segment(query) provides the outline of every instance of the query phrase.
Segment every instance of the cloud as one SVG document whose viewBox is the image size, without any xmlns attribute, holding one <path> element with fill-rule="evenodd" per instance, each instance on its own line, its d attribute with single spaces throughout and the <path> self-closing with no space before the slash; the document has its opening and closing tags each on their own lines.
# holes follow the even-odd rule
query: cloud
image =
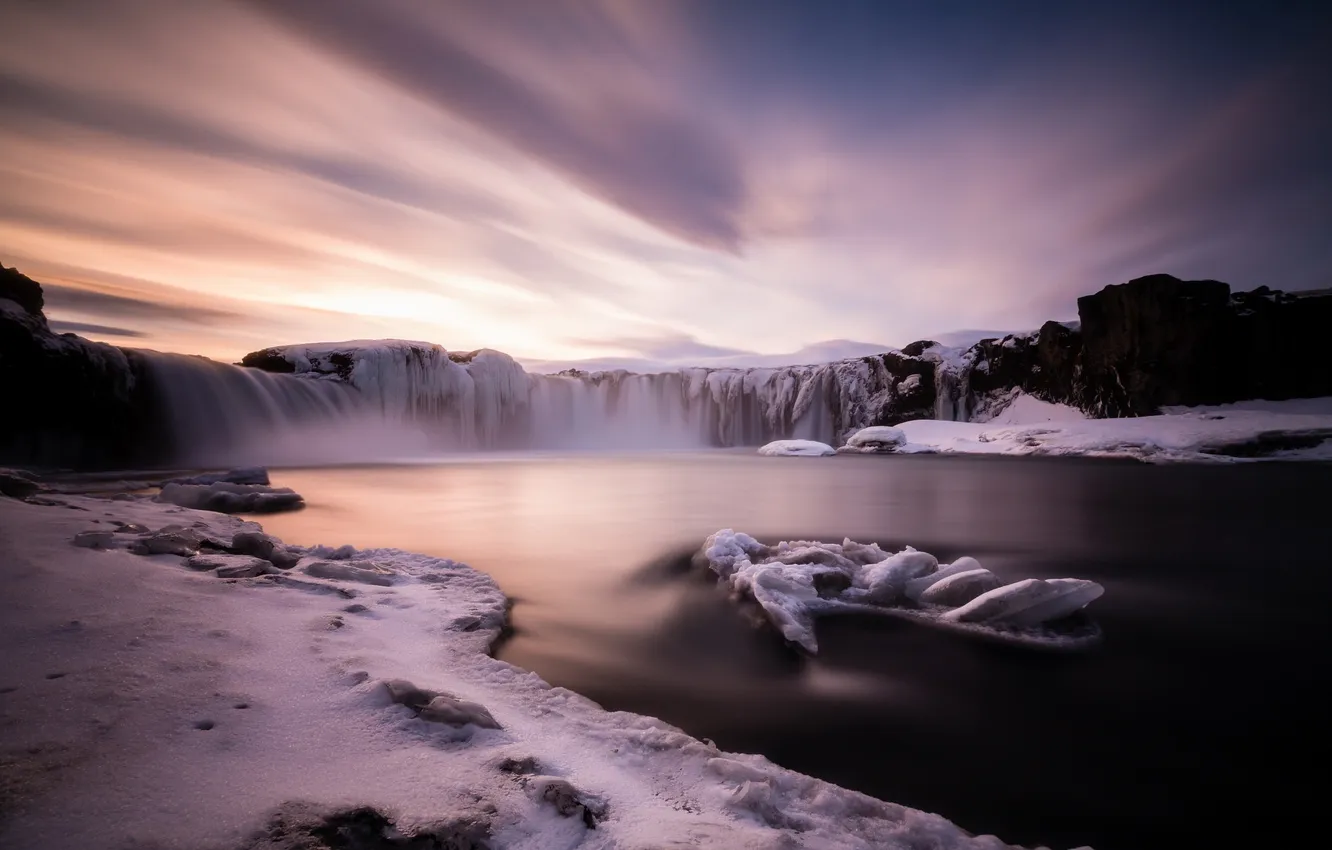
<svg viewBox="0 0 1332 850">
<path fill-rule="evenodd" d="M 520 150 L 557 169 L 586 190 L 675 235 L 706 247 L 736 251 L 744 241 L 742 219 L 747 193 L 740 156 L 704 119 L 668 102 L 617 92 L 611 88 L 619 68 L 605 68 L 601 75 L 568 79 L 561 73 L 540 86 L 505 69 L 507 55 L 485 56 L 458 38 L 448 26 L 463 7 L 438 7 L 435 16 L 422 15 L 423 5 L 386 2 L 368 4 L 353 0 L 253 0 L 253 4 L 292 26 L 295 31 L 499 137 Z M 584 8 L 581 19 L 591 18 L 588 28 L 603 29 L 611 23 Z M 615 41 L 606 39 L 595 47 L 614 57 Z M 563 93 L 550 85 L 552 79 L 562 83 Z M 511 17 L 499 25 L 522 25 Z"/>
<path fill-rule="evenodd" d="M 232 321 L 240 317 L 239 313 L 197 305 L 171 303 L 58 284 L 42 283 L 46 312 L 65 311 L 108 318 L 153 321 L 167 320 L 197 324 L 215 324 Z"/>
<path fill-rule="evenodd" d="M 72 333 L 82 335 L 111 336 L 133 338 L 142 338 L 148 335 L 143 332 L 106 325 L 74 321 L 52 320 L 48 323 L 55 333 Z"/>
<path fill-rule="evenodd" d="M 576 345 L 589 348 L 630 352 L 652 360 L 672 361 L 693 358 L 702 359 L 755 353 L 747 350 L 706 344 L 689 334 L 666 332 L 659 335 L 635 336 L 625 336 L 601 339 L 575 339 L 569 341 Z"/>
</svg>

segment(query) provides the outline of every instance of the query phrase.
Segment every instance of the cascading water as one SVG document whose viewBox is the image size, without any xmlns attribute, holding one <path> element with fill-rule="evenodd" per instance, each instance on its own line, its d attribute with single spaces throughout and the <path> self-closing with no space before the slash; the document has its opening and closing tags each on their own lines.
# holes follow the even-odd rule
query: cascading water
<svg viewBox="0 0 1332 850">
<path fill-rule="evenodd" d="M 893 354 L 812 366 L 745 369 L 693 368 L 655 374 L 612 372 L 529 375 L 509 356 L 488 349 L 459 355 L 432 344 L 389 340 L 292 346 L 269 349 L 247 356 L 248 369 L 179 355 L 148 354 L 148 366 L 176 442 L 178 462 L 203 464 L 356 462 L 479 449 L 695 448 L 758 445 L 784 437 L 838 443 L 859 427 L 919 417 L 960 418 L 967 412 L 966 389 L 951 361 L 931 351 L 919 358 Z"/>
<path fill-rule="evenodd" d="M 417 435 L 389 426 L 352 387 L 333 381 L 310 380 L 238 367 L 192 356 L 141 352 L 173 445 L 169 457 L 179 465 L 303 464 L 365 459 L 421 450 L 422 445 Z"/>
</svg>

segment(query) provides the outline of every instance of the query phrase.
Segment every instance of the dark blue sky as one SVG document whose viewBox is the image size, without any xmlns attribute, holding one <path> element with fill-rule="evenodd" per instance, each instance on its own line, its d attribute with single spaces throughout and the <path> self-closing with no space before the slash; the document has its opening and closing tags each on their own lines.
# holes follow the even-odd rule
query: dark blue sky
<svg viewBox="0 0 1332 850">
<path fill-rule="evenodd" d="M 190 3 L 65 1 L 11 5 L 0 41 L 0 260 L 118 300 L 72 299 L 65 320 L 134 331 L 155 345 L 229 355 L 262 344 L 323 336 L 417 336 L 459 349 L 487 345 L 534 357 L 730 350 L 788 351 L 824 338 L 854 338 L 894 344 L 960 327 L 1020 328 L 1072 314 L 1075 296 L 1156 271 L 1291 289 L 1332 285 L 1332 16 L 1321 3 L 683 2 L 252 0 Z M 150 304 L 137 315 L 98 313 L 95 304 Z"/>
</svg>

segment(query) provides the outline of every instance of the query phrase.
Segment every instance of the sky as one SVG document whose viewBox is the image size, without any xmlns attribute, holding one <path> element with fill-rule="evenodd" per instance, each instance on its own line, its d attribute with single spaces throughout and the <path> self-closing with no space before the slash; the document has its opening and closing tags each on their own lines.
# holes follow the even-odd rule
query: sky
<svg viewBox="0 0 1332 850">
<path fill-rule="evenodd" d="M 895 345 L 966 328 L 1025 329 L 1076 316 L 1076 296 L 1153 272 L 1294 290 L 1332 286 L 1332 14 L 1317 3 L 957 2 L 722 0 L 375 0 L 0 0 L 0 260 L 43 282 L 56 327 L 124 345 L 231 359 L 271 344 L 389 337 L 432 340 L 454 351 L 488 347 L 531 359 L 779 354 L 835 339 Z"/>
</svg>

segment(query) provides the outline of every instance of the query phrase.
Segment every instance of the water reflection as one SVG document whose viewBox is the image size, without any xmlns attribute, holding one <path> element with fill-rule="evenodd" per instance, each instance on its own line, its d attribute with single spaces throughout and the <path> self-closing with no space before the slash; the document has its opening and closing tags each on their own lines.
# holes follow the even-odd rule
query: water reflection
<svg viewBox="0 0 1332 850">
<path fill-rule="evenodd" d="M 857 457 L 770 459 L 734 452 L 471 459 L 431 466 L 290 470 L 274 477 L 305 494 L 310 506 L 304 513 L 263 518 L 268 528 L 291 542 L 394 546 L 467 561 L 493 574 L 517 603 L 513 613 L 518 633 L 502 647 L 501 656 L 614 708 L 655 714 L 730 749 L 763 752 L 778 762 L 888 799 L 943 813 L 967 828 L 1026 843 L 1107 848 L 1200 844 L 1278 829 L 1261 812 L 1312 800 L 1311 788 L 1267 766 L 1275 752 L 1314 768 L 1307 739 L 1323 723 L 1315 695 L 1329 683 L 1324 657 L 1329 645 L 1322 602 L 1332 589 L 1328 571 L 1319 569 L 1332 537 L 1324 518 L 1330 471 L 1320 466 L 1160 467 L 1101 461 Z M 882 617 L 838 617 L 820 625 L 818 659 L 804 660 L 749 622 L 711 581 L 687 569 L 688 554 L 722 526 L 769 538 L 853 539 L 919 547 L 946 560 L 970 554 L 1004 578 L 1085 576 L 1108 588 L 1094 608 L 1108 638 L 1102 651 L 1074 658 L 1038 655 Z"/>
</svg>

